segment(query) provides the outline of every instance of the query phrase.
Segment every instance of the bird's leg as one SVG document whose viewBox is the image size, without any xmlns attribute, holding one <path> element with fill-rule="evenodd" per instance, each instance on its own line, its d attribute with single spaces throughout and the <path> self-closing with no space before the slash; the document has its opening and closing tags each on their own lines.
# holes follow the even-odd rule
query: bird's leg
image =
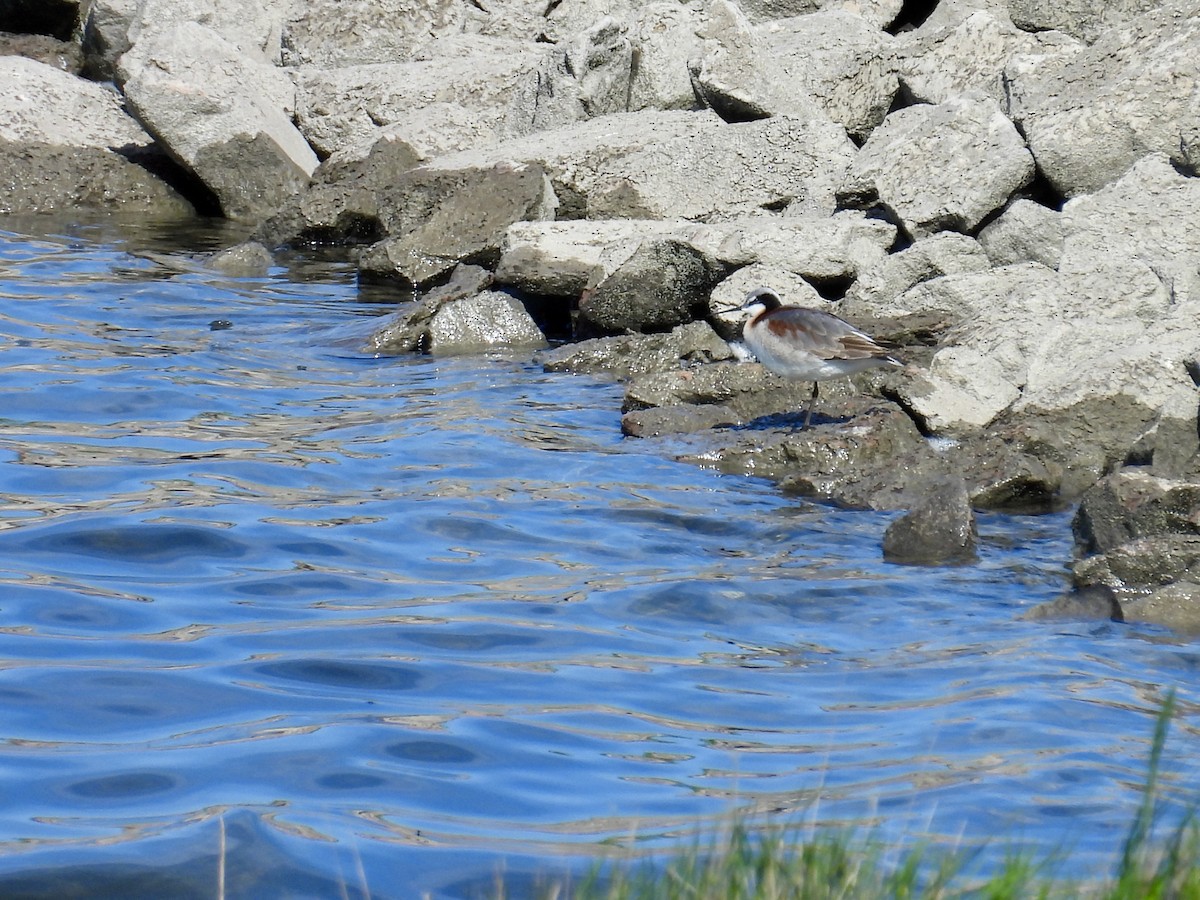
<svg viewBox="0 0 1200 900">
<path fill-rule="evenodd" d="M 807 411 L 804 425 L 805 429 L 809 428 L 811 421 L 813 406 L 818 396 L 819 386 L 819 382 L 814 381 L 811 396 L 807 407 Z"/>
</svg>

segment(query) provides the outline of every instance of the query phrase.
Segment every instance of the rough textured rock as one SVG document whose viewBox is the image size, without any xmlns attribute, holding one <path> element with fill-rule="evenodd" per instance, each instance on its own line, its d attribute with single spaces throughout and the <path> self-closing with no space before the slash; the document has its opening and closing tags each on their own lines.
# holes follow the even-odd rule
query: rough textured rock
<svg viewBox="0 0 1200 900">
<path fill-rule="evenodd" d="M 78 208 L 126 209 L 165 216 L 191 215 L 193 207 L 154 172 L 171 168 L 146 131 L 122 110 L 119 97 L 101 86 L 33 60 L 20 57 L 4 57 L 0 59 L 0 82 L 7 86 L 0 94 L 0 184 L 7 186 L 0 194 L 0 211 L 5 213 L 40 212 Z"/>
<path fill-rule="evenodd" d="M 978 241 L 994 266 L 1002 266 L 1031 261 L 1057 270 L 1061 258 L 1064 239 L 1062 219 L 1059 212 L 1025 199 L 1015 201 L 996 219 L 980 231 Z"/>
<path fill-rule="evenodd" d="M 368 139 L 378 128 L 406 119 L 430 103 L 454 104 L 475 113 L 477 126 L 509 138 L 578 121 L 583 115 L 577 80 L 569 73 L 566 53 L 562 48 L 469 35 L 438 40 L 427 59 L 321 69 L 304 68 L 297 71 L 297 126 L 316 150 L 325 157 L 353 143 Z"/>
<path fill-rule="evenodd" d="M 900 252 L 882 257 L 858 272 L 858 277 L 846 294 L 844 312 L 852 317 L 863 315 L 878 317 L 888 309 L 891 301 L 918 284 L 948 275 L 981 272 L 990 268 L 991 264 L 983 249 L 976 241 L 964 235 L 951 232 L 941 232 L 917 241 Z"/>
<path fill-rule="evenodd" d="M 705 38 L 704 52 L 692 67 L 693 79 L 705 102 L 732 122 L 778 115 L 789 115 L 807 119 L 825 116 L 843 125 L 851 134 L 862 137 L 883 119 L 898 88 L 890 36 L 853 13 L 840 10 L 822 11 L 774 21 L 759 27 L 752 26 L 736 7 L 724 0 L 714 0 L 700 33 Z"/>
<path fill-rule="evenodd" d="M 130 45 L 135 47 L 142 42 L 156 42 L 164 32 L 169 32 L 186 23 L 202 27 L 216 34 L 224 41 L 234 46 L 251 60 L 277 66 L 282 58 L 280 45 L 282 24 L 289 12 L 291 0 L 264 0 L 251 4 L 233 0 L 140 0 L 132 8 L 126 37 Z M 117 65 L 118 77 L 125 78 L 124 65 Z M 113 12 L 117 12 L 121 6 L 110 1 Z"/>
<path fill-rule="evenodd" d="M 362 273 L 371 277 L 397 277 L 410 285 L 420 287 L 442 277 L 461 262 L 494 267 L 499 257 L 501 243 L 508 228 L 515 221 L 553 218 L 556 200 L 545 172 L 537 165 L 501 165 L 480 173 L 444 198 L 418 226 L 372 246 L 361 257 L 359 267 Z"/>
<path fill-rule="evenodd" d="M 1086 553 L 1107 552 L 1129 541 L 1144 537 L 1167 534 L 1185 534 L 1200 535 L 1200 481 L 1183 481 L 1156 476 L 1139 467 L 1123 469 L 1105 477 L 1082 497 L 1072 525 L 1077 545 Z"/>
<path fill-rule="evenodd" d="M 566 371 L 589 374 L 608 374 L 616 378 L 627 379 L 655 372 L 670 372 L 697 364 L 732 359 L 732 353 L 728 345 L 705 322 L 694 322 L 677 327 L 666 333 L 617 335 L 580 341 L 547 351 L 538 356 L 538 361 L 546 371 Z"/>
<path fill-rule="evenodd" d="M 1079 621 L 1100 620 L 1125 621 L 1123 610 L 1114 592 L 1108 586 L 1096 585 L 1066 593 L 1052 600 L 1037 605 L 1025 611 L 1019 618 L 1029 621 Z"/>
<path fill-rule="evenodd" d="M 1184 581 L 1200 583 L 1200 535 L 1165 534 L 1145 537 L 1124 543 L 1105 553 L 1089 557 L 1076 563 L 1072 574 L 1077 586 L 1104 585 L 1115 591 L 1128 616 L 1130 612 L 1126 599 L 1138 596 L 1145 596 L 1160 588 Z"/>
<path fill-rule="evenodd" d="M 217 270 L 234 277 L 265 277 L 275 260 L 265 246 L 255 241 L 247 241 L 216 253 L 209 260 L 210 265 Z"/>
<path fill-rule="evenodd" d="M 1034 175 L 1034 163 L 1021 137 L 993 100 L 956 98 L 935 106 L 913 106 L 893 112 L 871 135 L 853 163 L 840 193 L 850 201 L 870 202 L 876 199 L 893 212 L 910 235 L 917 238 L 942 230 L 971 231 L 989 214 L 1004 205 L 1012 194 L 1029 183 Z"/>
<path fill-rule="evenodd" d="M 506 346 L 513 347 L 539 347 L 545 344 L 545 337 L 523 305 L 511 296 L 497 291 L 487 291 L 473 296 L 443 303 L 434 314 L 428 326 L 427 339 L 429 352 L 436 354 L 473 352 L 486 348 Z"/>
<path fill-rule="evenodd" d="M 360 64 L 393 62 L 409 59 L 425 49 L 433 39 L 460 32 L 464 13 L 463 4 L 450 0 L 306 0 L 294 7 L 282 30 L 282 62 L 288 66 L 336 67 Z"/>
<path fill-rule="evenodd" d="M 1082 48 L 1077 41 L 1056 32 L 1031 34 L 1016 27 L 1000 11 L 976 10 L 957 23 L 940 28 L 924 28 L 899 38 L 896 47 L 897 61 L 900 83 L 908 99 L 914 102 L 937 104 L 970 93 L 986 96 L 1000 104 L 1005 103 L 1004 69 L 1014 56 L 1043 54 L 1064 57 Z"/>
<path fill-rule="evenodd" d="M 391 355 L 429 349 L 429 327 L 434 317 L 443 305 L 472 297 L 490 289 L 492 282 L 491 273 L 478 266 L 463 265 L 456 268 L 447 282 L 411 302 L 403 303 L 394 315 L 371 335 L 365 347 L 366 352 L 383 355 Z"/>
<path fill-rule="evenodd" d="M 1090 44 L 1101 36 L 1106 29 L 1122 26 L 1148 13 L 1155 12 L 1165 7 L 1184 11 L 1195 5 L 1175 0 L 1112 0 L 1105 2 L 1061 2 L 1057 0 L 1006 0 L 1007 10 L 1015 24 L 1026 31 L 1037 32 L 1056 30 L 1072 35 Z"/>
<path fill-rule="evenodd" d="M 1009 86 L 1009 115 L 1022 127 L 1039 168 L 1058 191 L 1070 197 L 1093 191 L 1120 177 L 1137 160 L 1149 153 L 1164 153 L 1180 165 L 1195 166 L 1187 148 L 1200 100 L 1200 14 L 1168 5 L 1140 15 L 1125 26 L 1106 30 L 1093 45 L 1069 56 L 1021 57 L 1010 62 L 1005 76 Z"/>
<path fill-rule="evenodd" d="M 84 74 L 98 81 L 116 79 L 117 60 L 131 47 L 129 36 L 130 25 L 138 7 L 138 0 L 93 0 L 88 6 L 82 25 L 81 47 L 84 57 Z"/>
<path fill-rule="evenodd" d="M 883 555 L 886 560 L 898 563 L 932 565 L 968 562 L 976 558 L 977 529 L 965 482 L 960 477 L 933 486 L 922 501 L 888 526 L 883 539 Z"/>
<path fill-rule="evenodd" d="M 578 81 L 580 102 L 584 115 L 590 117 L 628 111 L 632 76 L 634 68 L 634 47 L 627 34 L 627 27 L 606 15 L 589 28 L 575 36 L 568 49 L 568 68 Z"/>
<path fill-rule="evenodd" d="M 318 161 L 287 115 L 291 93 L 290 81 L 276 68 L 250 60 L 231 44 L 202 25 L 187 23 L 142 39 L 121 61 L 128 103 L 136 116 L 176 159 L 197 175 L 219 200 L 223 212 L 230 218 L 262 219 L 273 212 L 306 184 Z"/>
<path fill-rule="evenodd" d="M 601 332 L 642 331 L 661 331 L 686 323 L 706 311 L 708 294 L 726 272 L 716 261 L 686 244 L 670 238 L 648 238 L 638 243 L 606 272 L 602 268 L 595 273 L 596 281 L 587 287 L 579 304 L 580 321 Z"/>
<path fill-rule="evenodd" d="M 1153 591 L 1147 597 L 1127 599 L 1124 603 L 1125 621 L 1132 623 L 1144 623 L 1160 625 L 1187 635 L 1200 635 L 1200 580 L 1190 579 L 1171 584 Z"/>
<path fill-rule="evenodd" d="M 630 23 L 629 36 L 634 48 L 636 64 L 631 74 L 627 103 L 629 110 L 654 109 L 696 109 L 699 105 L 689 71 L 689 61 L 700 55 L 702 43 L 697 33 L 699 18 L 692 8 L 673 2 L 651 2 L 637 8 Z"/>
</svg>

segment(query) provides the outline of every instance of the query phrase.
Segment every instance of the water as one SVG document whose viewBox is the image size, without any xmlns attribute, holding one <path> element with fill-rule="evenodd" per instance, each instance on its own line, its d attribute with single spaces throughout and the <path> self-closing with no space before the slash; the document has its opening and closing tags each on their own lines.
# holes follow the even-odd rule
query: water
<svg viewBox="0 0 1200 900">
<path fill-rule="evenodd" d="M 1093 875 L 1111 865 L 1139 798 L 1154 716 L 1167 689 L 1178 688 L 1182 713 L 1168 745 L 1164 797 L 1178 809 L 1194 803 L 1197 652 L 1163 632 L 1102 623 L 1021 623 L 1018 613 L 1064 589 L 1070 517 L 983 517 L 981 563 L 945 570 L 884 565 L 878 549 L 887 516 L 830 509 L 779 496 L 768 484 L 682 465 L 619 433 L 620 387 L 587 378 L 544 373 L 520 356 L 372 359 L 357 350 L 383 306 L 356 291 L 349 266 L 298 257 L 261 279 L 231 279 L 194 266 L 185 252 L 220 236 L 81 227 L 50 238 L 0 232 L 0 661 L 0 894 L 215 897 L 221 861 L 228 896 L 485 896 L 503 871 L 515 897 L 557 873 L 582 872 L 616 844 L 652 850 L 690 844 L 693 829 L 763 810 L 798 824 L 865 824 L 892 841 L 992 842 L 981 858 L 1000 859 L 1014 841 L 1041 852 L 1071 850 L 1067 874 Z"/>
</svg>

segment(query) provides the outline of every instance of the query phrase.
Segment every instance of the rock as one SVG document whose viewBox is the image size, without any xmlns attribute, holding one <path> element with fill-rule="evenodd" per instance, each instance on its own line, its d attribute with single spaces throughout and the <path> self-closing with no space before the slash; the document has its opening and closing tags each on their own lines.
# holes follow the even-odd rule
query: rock
<svg viewBox="0 0 1200 900">
<path fill-rule="evenodd" d="M 1072 524 L 1077 545 L 1086 553 L 1107 552 L 1131 540 L 1161 534 L 1187 534 L 1200 535 L 1200 480 L 1185 481 L 1158 477 L 1139 467 L 1124 469 L 1106 476 L 1083 496 Z"/>
<path fill-rule="evenodd" d="M 699 18 L 692 8 L 673 2 L 652 2 L 638 7 L 633 13 L 629 28 L 629 37 L 633 45 L 636 63 L 631 71 L 627 107 L 630 111 L 646 109 L 691 110 L 699 106 L 689 71 L 689 61 L 701 54 L 702 42 L 697 33 Z"/>
<path fill-rule="evenodd" d="M 1064 239 L 1062 218 L 1059 212 L 1025 199 L 1017 199 L 1000 216 L 980 231 L 978 241 L 994 266 L 1003 266 L 1030 261 L 1036 262 L 1057 270 L 1062 254 Z"/>
<path fill-rule="evenodd" d="M 1026 31 L 1039 32 L 1054 30 L 1064 32 L 1088 43 L 1094 42 L 1107 30 L 1123 26 L 1147 14 L 1164 8 L 1188 9 L 1188 3 L 1171 2 L 1165 3 L 1160 0 L 1121 0 L 1117 2 L 1079 2 L 1063 3 L 1058 0 L 1006 0 L 1008 12 L 1016 26 Z"/>
<path fill-rule="evenodd" d="M 0 197 L 0 212 L 7 214 L 87 208 L 136 211 L 165 217 L 193 214 L 192 205 L 153 172 L 171 169 L 147 132 L 122 110 L 119 96 L 109 90 L 45 64 L 21 57 L 4 57 L 0 59 L 0 81 L 8 88 L 0 94 L 0 182 L 6 186 Z"/>
<path fill-rule="evenodd" d="M 673 434 L 692 434 L 715 428 L 742 424 L 740 419 L 730 407 L 719 405 L 708 405 L 698 406 L 687 404 L 673 406 L 631 411 L 623 415 L 621 421 L 622 433 L 628 437 L 649 438 Z"/>
<path fill-rule="evenodd" d="M 466 182 L 442 201 L 419 226 L 373 245 L 360 257 L 359 270 L 368 277 L 383 278 L 399 277 L 405 283 L 419 287 L 441 278 L 460 262 L 494 267 L 499 257 L 501 243 L 509 226 L 515 221 L 552 218 L 557 202 L 545 172 L 538 165 L 499 165 Z"/>
<path fill-rule="evenodd" d="M 139 6 L 139 0 L 90 0 L 82 23 L 81 48 L 84 58 L 83 74 L 97 81 L 110 81 L 116 78 L 117 61 L 131 46 L 129 35 L 130 26 Z"/>
<path fill-rule="evenodd" d="M 701 33 L 706 38 L 703 54 L 692 67 L 693 80 L 705 102 L 732 122 L 785 114 L 805 119 L 826 117 L 843 125 L 853 136 L 864 137 L 885 115 L 898 88 L 890 36 L 852 13 L 839 10 L 822 11 L 774 21 L 755 28 L 726 0 L 713 0 Z"/>
<path fill-rule="evenodd" d="M 247 241 L 216 253 L 210 259 L 210 265 L 215 269 L 233 277 L 266 277 L 275 260 L 265 246 L 255 241 Z"/>
<path fill-rule="evenodd" d="M 477 266 L 461 265 L 453 271 L 447 283 L 431 290 L 418 299 L 403 304 L 384 326 L 374 332 L 367 343 L 366 352 L 381 355 L 391 355 L 429 349 L 429 327 L 435 315 L 443 305 L 472 297 L 488 290 L 492 283 L 491 273 Z"/>
<path fill-rule="evenodd" d="M 568 220 L 564 221 L 515 221 L 506 231 L 496 272 L 496 283 L 512 286 L 524 293 L 575 298 L 584 290 L 594 271 L 600 266 L 603 253 L 607 247 L 658 235 L 670 235 L 680 230 L 677 223 L 654 220 Z"/>
<path fill-rule="evenodd" d="M 1039 168 L 1056 190 L 1071 197 L 1094 191 L 1122 176 L 1138 160 L 1150 153 L 1165 153 L 1177 164 L 1190 166 L 1194 163 L 1185 146 L 1195 122 L 1200 78 L 1200 16 L 1194 8 L 1189 13 L 1169 5 L 1140 14 L 1127 25 L 1106 30 L 1093 45 L 1068 56 L 1017 57 L 1004 71 L 1008 88 L 1008 113 L 1022 129 Z"/>
<path fill-rule="evenodd" d="M 917 285 L 943 276 L 986 271 L 992 265 L 982 247 L 972 238 L 952 232 L 940 232 L 917 241 L 900 252 L 877 258 L 873 263 L 858 269 L 857 278 L 846 293 L 842 314 L 853 318 L 863 316 L 877 318 L 887 312 L 893 300 Z"/>
<path fill-rule="evenodd" d="M 434 314 L 428 326 L 428 348 L 431 353 L 438 354 L 472 352 L 485 348 L 504 346 L 517 347 L 540 347 L 546 343 L 544 336 L 522 304 L 511 296 L 495 291 L 487 291 L 474 296 L 443 303 Z"/>
<path fill-rule="evenodd" d="M 132 7 L 126 38 L 133 48 L 140 44 L 161 44 L 162 36 L 185 24 L 201 26 L 235 47 L 249 60 L 278 66 L 281 60 L 281 34 L 283 21 L 290 11 L 290 0 L 262 0 L 253 4 L 242 3 L 237 0 L 141 0 Z M 128 64 L 118 61 L 117 76 L 122 81 L 128 77 Z M 120 17 L 121 5 L 110 0 L 100 0 L 108 3 L 116 18 Z M 246 87 L 262 89 L 265 83 L 260 78 Z M 206 48 L 201 47 L 196 50 L 201 56 Z M 290 115 L 291 102 L 284 107 Z"/>
<path fill-rule="evenodd" d="M 316 150 L 325 157 L 353 143 L 369 140 L 378 128 L 408 119 L 430 103 L 452 104 L 475 113 L 477 129 L 491 131 L 503 137 L 518 136 L 567 124 L 583 117 L 578 83 L 569 71 L 566 52 L 558 47 L 470 35 L 441 39 L 429 47 L 429 58 L 398 62 L 319 69 L 302 68 L 297 71 L 297 126 Z"/>
<path fill-rule="evenodd" d="M 548 372 L 572 372 L 584 374 L 608 374 L 616 378 L 628 379 L 654 372 L 668 372 L 697 364 L 732 359 L 732 353 L 728 345 L 705 322 L 694 322 L 678 327 L 667 333 L 622 335 L 591 339 L 565 345 L 539 354 L 537 361 Z"/>
<path fill-rule="evenodd" d="M 1126 621 L 1122 608 L 1114 592 L 1108 587 L 1101 585 L 1095 585 L 1066 593 L 1052 600 L 1037 605 L 1025 611 L 1019 618 L 1028 621 L 1044 621 L 1071 620 L 1075 621 L 1108 620 L 1119 622 Z"/>
<path fill-rule="evenodd" d="M 85 58 L 79 43 L 60 40 L 50 36 L 31 34 L 11 34 L 0 31 L 0 57 L 17 56 L 41 62 L 58 70 L 74 75 L 79 75 L 85 73 Z"/>
<path fill-rule="evenodd" d="M 834 211 L 836 191 L 856 151 L 841 127 L 829 122 L 780 116 L 766 120 L 698 130 L 685 136 L 659 142 L 615 159 L 601 169 L 588 195 L 587 214 L 589 218 L 680 218 L 695 221 L 721 221 L 785 207 L 790 213 L 828 215 Z"/>
<path fill-rule="evenodd" d="M 1126 542 L 1107 552 L 1080 560 L 1072 567 L 1075 585 L 1086 586 L 1101 584 L 1113 589 L 1121 600 L 1128 617 L 1131 613 L 1127 599 L 1138 595 L 1147 596 L 1157 589 L 1183 581 L 1200 582 L 1200 535 L 1165 534 L 1145 537 Z"/>
<path fill-rule="evenodd" d="M 896 43 L 897 66 L 901 88 L 911 102 L 938 104 L 969 94 L 983 95 L 1000 104 L 1005 103 L 1004 69 L 1011 59 L 1019 55 L 1047 55 L 1065 58 L 1081 49 L 1079 42 L 1056 32 L 1033 34 L 1017 29 L 1000 10 L 976 10 L 959 21 L 940 28 L 923 28 L 899 37 Z"/>
<path fill-rule="evenodd" d="M 960 478 L 934 485 L 922 501 L 888 526 L 883 539 L 883 554 L 886 561 L 897 563 L 931 565 L 968 562 L 976 558 L 977 528 L 964 481 Z"/>
<path fill-rule="evenodd" d="M 1143 623 L 1160 625 L 1187 635 L 1200 634 L 1200 581 L 1188 580 L 1171 584 L 1154 591 L 1144 598 L 1134 598 L 1124 602 L 1125 621 L 1136 624 Z"/>
<path fill-rule="evenodd" d="M 307 187 L 261 227 L 261 235 L 273 245 L 304 241 L 339 243 L 378 240 L 383 234 L 378 197 L 392 188 L 412 169 L 438 155 L 470 146 L 482 146 L 497 142 L 498 135 L 479 125 L 478 118 L 455 104 L 431 104 L 379 130 L 360 143 L 341 149 L 319 165 Z"/>
<path fill-rule="evenodd" d="M 271 66 L 248 59 L 233 45 L 202 25 L 186 23 L 139 41 L 121 60 L 127 101 L 140 122 L 166 146 L 172 156 L 194 172 L 216 196 L 226 217 L 257 220 L 266 217 L 305 186 L 318 161 L 287 115 L 290 81 Z"/>
<path fill-rule="evenodd" d="M 627 29 L 611 17 L 606 16 L 576 36 L 568 53 L 568 65 L 578 82 L 580 101 L 584 114 L 589 117 L 628 111 L 633 69 L 634 47 L 626 33 Z"/>
<path fill-rule="evenodd" d="M 854 161 L 839 193 L 847 203 L 879 201 L 893 213 L 912 237 L 917 238 L 942 230 L 971 231 L 989 214 L 1004 205 L 1012 194 L 1027 185 L 1034 176 L 1033 160 L 1021 137 L 993 100 L 955 98 L 939 105 L 910 107 L 894 111 L 871 135 Z"/>
<path fill-rule="evenodd" d="M 459 33 L 464 16 L 463 5 L 452 0 L 307 0 L 294 7 L 282 30 L 282 61 L 284 65 L 332 68 L 361 64 L 395 62 L 409 59 L 426 48 L 436 38 Z"/>
<path fill-rule="evenodd" d="M 600 270 L 584 292 L 579 305 L 580 321 L 601 332 L 640 331 L 662 331 L 687 322 L 705 313 L 707 297 L 714 286 L 725 274 L 725 270 L 714 260 L 685 243 L 669 238 L 648 238 L 641 241 L 606 273 Z"/>
</svg>

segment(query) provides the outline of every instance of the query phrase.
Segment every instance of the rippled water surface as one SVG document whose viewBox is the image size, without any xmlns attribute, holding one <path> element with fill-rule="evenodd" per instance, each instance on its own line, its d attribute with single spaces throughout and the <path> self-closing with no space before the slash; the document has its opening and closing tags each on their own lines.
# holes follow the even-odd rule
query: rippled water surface
<svg viewBox="0 0 1200 900">
<path fill-rule="evenodd" d="M 1183 712 L 1167 748 L 1167 798 L 1192 804 L 1197 655 L 1191 643 L 1114 624 L 1029 624 L 1014 617 L 1064 588 L 1070 517 L 983 517 L 981 563 L 943 570 L 884 565 L 878 547 L 887 516 L 830 509 L 783 497 L 766 484 L 674 463 L 664 448 L 620 437 L 618 385 L 541 371 L 525 357 L 369 358 L 358 350 L 381 307 L 358 295 L 350 267 L 296 258 L 263 279 L 226 278 L 193 261 L 201 239 L 80 228 L 38 239 L 0 232 L 0 616 L 0 790 L 0 893 L 215 897 L 222 859 L 228 896 L 477 896 L 505 871 L 516 897 L 539 875 L 584 870 L 614 843 L 666 848 L 737 811 L 777 811 L 786 822 L 872 825 L 890 839 L 981 840 L 1072 852 L 1068 868 L 1089 875 L 1112 862 L 1138 799 L 1155 711 L 1167 688 L 1178 687 Z"/>
</svg>

